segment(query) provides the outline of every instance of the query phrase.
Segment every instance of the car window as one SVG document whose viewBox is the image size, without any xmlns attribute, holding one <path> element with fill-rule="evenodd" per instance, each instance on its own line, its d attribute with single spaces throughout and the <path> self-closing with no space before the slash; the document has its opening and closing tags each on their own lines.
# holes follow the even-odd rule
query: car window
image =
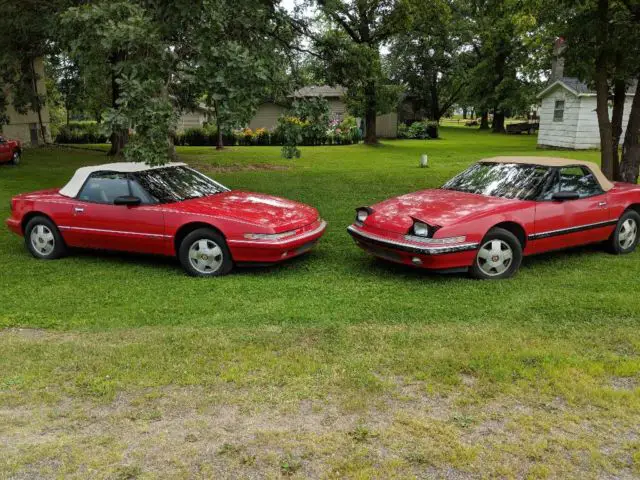
<svg viewBox="0 0 640 480">
<path fill-rule="evenodd" d="M 562 191 L 565 192 L 577 192 L 580 198 L 585 198 L 604 193 L 598 181 L 588 168 L 579 166 L 559 168 L 557 176 L 555 175 L 553 181 L 546 186 L 541 196 L 541 200 L 550 200 L 554 193 Z"/>
<path fill-rule="evenodd" d="M 78 197 L 80 200 L 97 203 L 108 204 L 113 204 L 116 197 L 130 195 L 129 182 L 126 174 L 121 173 L 99 172 L 91 175 L 84 185 Z"/>
<path fill-rule="evenodd" d="M 548 167 L 524 164 L 506 163 L 482 162 L 475 164 L 446 183 L 442 188 L 444 189 L 490 196 L 514 199 L 529 200 L 537 198 L 543 183 L 546 179 L 550 171 Z"/>
<path fill-rule="evenodd" d="M 130 181 L 131 195 L 140 198 L 143 204 L 153 204 L 158 203 L 158 200 L 151 195 L 142 188 L 138 181 L 132 178 Z"/>
</svg>

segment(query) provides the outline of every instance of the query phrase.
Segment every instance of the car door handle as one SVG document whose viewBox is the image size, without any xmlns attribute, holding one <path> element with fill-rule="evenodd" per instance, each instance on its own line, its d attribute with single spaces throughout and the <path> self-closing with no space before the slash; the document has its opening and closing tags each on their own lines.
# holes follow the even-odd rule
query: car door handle
<svg viewBox="0 0 640 480">
<path fill-rule="evenodd" d="M 607 206 L 607 202 L 599 202 L 598 206 L 600 207 L 604 207 Z"/>
<path fill-rule="evenodd" d="M 74 210 L 75 213 L 82 213 L 84 212 L 84 208 L 80 207 L 75 207 Z"/>
</svg>

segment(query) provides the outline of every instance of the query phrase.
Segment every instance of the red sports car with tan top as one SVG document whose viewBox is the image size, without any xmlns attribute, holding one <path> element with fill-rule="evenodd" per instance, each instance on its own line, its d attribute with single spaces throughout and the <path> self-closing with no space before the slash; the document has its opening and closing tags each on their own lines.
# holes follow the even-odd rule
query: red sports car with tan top
<svg viewBox="0 0 640 480">
<path fill-rule="evenodd" d="M 442 188 L 425 190 L 393 198 L 371 206 L 358 208 L 355 222 L 347 230 L 360 247 L 375 256 L 395 262 L 433 270 L 467 269 L 473 277 L 484 279 L 508 278 L 516 273 L 524 256 L 598 242 L 606 242 L 614 254 L 632 253 L 638 245 L 640 220 L 640 185 L 609 182 L 596 164 L 589 162 L 558 158 L 526 157 L 497 157 L 480 161 L 446 183 Z"/>
<path fill-rule="evenodd" d="M 38 259 L 55 259 L 66 253 L 68 247 L 75 247 L 125 251 L 172 256 L 176 255 L 187 273 L 194 276 L 214 276 L 226 274 L 237 264 L 274 264 L 303 254 L 315 247 L 327 226 L 314 207 L 273 196 L 229 189 L 183 163 L 174 163 L 157 168 L 135 163 L 114 163 L 79 169 L 65 187 L 14 196 L 11 202 L 11 216 L 6 223 L 12 231 L 24 237 L 27 249 Z"/>
</svg>

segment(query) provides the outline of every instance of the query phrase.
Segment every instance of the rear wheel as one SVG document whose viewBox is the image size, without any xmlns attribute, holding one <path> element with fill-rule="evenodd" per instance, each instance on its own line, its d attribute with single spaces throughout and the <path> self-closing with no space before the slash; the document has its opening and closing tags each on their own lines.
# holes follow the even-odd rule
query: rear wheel
<svg viewBox="0 0 640 480">
<path fill-rule="evenodd" d="M 20 162 L 21 155 L 19 151 L 14 151 L 11 159 L 9 162 L 9 164 L 14 165 L 18 165 Z"/>
<path fill-rule="evenodd" d="M 194 231 L 187 235 L 181 243 L 179 248 L 178 257 L 185 271 L 191 276 L 204 277 L 225 275 L 230 272 L 233 266 L 232 258 L 224 238 L 214 230 L 206 228 L 202 228 Z"/>
<path fill-rule="evenodd" d="M 609 241 L 611 251 L 616 254 L 625 254 L 632 253 L 636 248 L 640 238 L 639 234 L 640 226 L 640 214 L 633 210 L 629 210 L 622 215 L 617 223 L 616 228 Z"/>
<path fill-rule="evenodd" d="M 473 264 L 469 271 L 471 276 L 478 279 L 502 279 L 512 277 L 518 270 L 522 260 L 522 246 L 517 238 L 510 232 L 504 229 L 498 228 L 491 229 L 482 241 L 479 249 Z"/>
<path fill-rule="evenodd" d="M 41 216 L 37 216 L 30 220 L 27 224 L 24 237 L 26 246 L 32 255 L 38 259 L 51 260 L 56 259 L 62 256 L 66 253 L 66 246 L 62 237 L 56 225 L 48 218 Z"/>
</svg>

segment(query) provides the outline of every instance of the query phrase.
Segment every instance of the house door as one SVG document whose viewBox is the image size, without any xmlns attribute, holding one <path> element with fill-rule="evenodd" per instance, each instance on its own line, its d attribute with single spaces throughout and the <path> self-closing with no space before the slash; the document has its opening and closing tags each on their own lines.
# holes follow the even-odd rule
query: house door
<svg viewBox="0 0 640 480">
<path fill-rule="evenodd" d="M 36 146 L 39 145 L 39 141 L 38 128 L 36 123 L 32 123 L 29 125 L 30 133 L 30 142 L 32 146 Z"/>
</svg>

